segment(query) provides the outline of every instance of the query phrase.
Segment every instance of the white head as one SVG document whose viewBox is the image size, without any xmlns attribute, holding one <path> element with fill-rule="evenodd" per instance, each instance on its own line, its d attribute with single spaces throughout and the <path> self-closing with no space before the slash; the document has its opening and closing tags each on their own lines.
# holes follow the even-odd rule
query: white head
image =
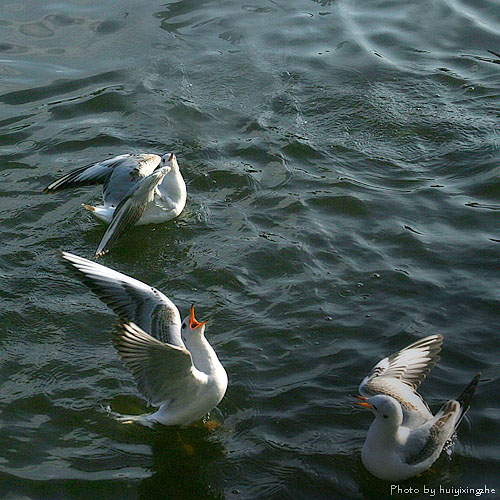
<svg viewBox="0 0 500 500">
<path fill-rule="evenodd" d="M 357 403 L 358 405 L 368 409 L 375 415 L 375 420 L 382 425 L 391 427 L 395 426 L 399 427 L 403 420 L 403 414 L 400 403 L 391 396 L 383 395 L 377 395 L 369 398 L 357 397 L 363 401 Z"/>
<path fill-rule="evenodd" d="M 200 322 L 196 320 L 194 313 L 194 305 L 192 305 L 190 309 L 190 314 L 183 321 L 181 325 L 181 335 L 183 339 L 188 344 L 193 335 L 194 336 L 200 337 L 204 335 L 206 325 L 207 321 Z"/>
<path fill-rule="evenodd" d="M 171 153 L 167 153 L 163 155 L 161 159 L 160 166 L 168 166 L 173 170 L 178 170 L 179 168 L 176 158 L 175 154 Z"/>
</svg>

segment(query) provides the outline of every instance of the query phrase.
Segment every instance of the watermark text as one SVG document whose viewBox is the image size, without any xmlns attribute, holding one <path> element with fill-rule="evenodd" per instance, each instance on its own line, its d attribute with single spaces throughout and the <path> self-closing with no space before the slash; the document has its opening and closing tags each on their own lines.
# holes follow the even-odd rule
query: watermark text
<svg viewBox="0 0 500 500">
<path fill-rule="evenodd" d="M 429 487 L 425 485 L 421 487 L 403 486 L 395 484 L 391 484 L 390 495 L 401 494 L 417 495 L 422 494 L 427 495 L 430 497 L 440 496 L 445 494 L 457 497 L 463 496 L 469 498 L 472 496 L 479 497 L 483 495 L 494 495 L 498 490 L 485 486 L 476 488 L 462 487 L 444 486 L 440 485 L 435 487 Z"/>
</svg>

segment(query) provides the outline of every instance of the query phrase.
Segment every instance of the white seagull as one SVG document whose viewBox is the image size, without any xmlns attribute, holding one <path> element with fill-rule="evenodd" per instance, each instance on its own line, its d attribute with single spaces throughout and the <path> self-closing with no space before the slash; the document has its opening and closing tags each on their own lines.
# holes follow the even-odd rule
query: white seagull
<svg viewBox="0 0 500 500">
<path fill-rule="evenodd" d="M 103 206 L 93 206 L 82 204 L 93 216 L 109 225 L 95 253 L 96 258 L 108 252 L 110 248 L 126 229 L 132 226 L 164 222 L 174 218 L 181 213 L 185 205 L 187 195 L 186 186 L 174 154 L 168 153 L 161 157 L 155 154 L 125 154 L 88 166 L 77 168 L 49 185 L 43 192 L 52 192 L 67 188 L 99 184 L 103 184 Z"/>
<path fill-rule="evenodd" d="M 65 252 L 61 255 L 82 274 L 81 278 L 99 298 L 109 306 L 120 319 L 113 335 L 113 342 L 123 362 L 133 375 L 140 393 L 152 406 L 158 407 L 157 411 L 151 414 L 119 418 L 127 422 L 134 421 L 146 425 L 157 423 L 168 425 L 188 425 L 198 420 L 219 404 L 226 392 L 228 381 L 227 375 L 214 350 L 204 336 L 206 321 L 198 322 L 194 315 L 194 306 L 191 306 L 190 314 L 182 322 L 177 307 L 163 294 L 154 288 L 128 276 L 83 258 Z"/>
<path fill-rule="evenodd" d="M 369 429 L 361 454 L 362 461 L 367 470 L 374 476 L 384 480 L 397 481 L 407 479 L 425 471 L 437 460 L 444 448 L 453 438 L 455 432 L 469 406 L 473 395 L 477 387 L 481 374 L 476 375 L 459 397 L 444 404 L 434 417 L 428 406 L 416 390 L 438 360 L 443 339 L 441 335 L 433 335 L 418 341 L 380 361 L 360 384 L 359 389 L 361 402 L 356 404 L 371 410 L 376 417 Z"/>
</svg>

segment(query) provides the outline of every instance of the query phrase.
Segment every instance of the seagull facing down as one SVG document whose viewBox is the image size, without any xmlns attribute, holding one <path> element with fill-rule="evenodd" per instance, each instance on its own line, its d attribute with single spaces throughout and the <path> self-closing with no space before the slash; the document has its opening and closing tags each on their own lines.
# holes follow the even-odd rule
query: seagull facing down
<svg viewBox="0 0 500 500">
<path fill-rule="evenodd" d="M 161 157 L 155 154 L 125 154 L 88 166 L 77 168 L 49 185 L 43 192 L 53 192 L 67 188 L 103 184 L 103 194 L 104 204 L 100 206 L 83 205 L 93 216 L 109 225 L 95 253 L 96 257 L 105 254 L 126 229 L 132 226 L 164 222 L 174 218 L 182 212 L 186 202 L 186 187 L 174 154 L 169 153 Z"/>
<path fill-rule="evenodd" d="M 228 380 L 227 375 L 214 350 L 204 336 L 206 321 L 198 322 L 195 318 L 193 305 L 188 316 L 181 322 L 179 310 L 166 296 L 154 288 L 125 275 L 83 258 L 64 252 L 62 256 L 81 274 L 82 281 L 118 315 L 119 321 L 113 336 L 113 342 L 123 362 L 133 375 L 140 393 L 153 406 L 158 407 L 157 411 L 151 414 L 119 418 L 124 421 L 136 421 L 145 425 L 156 423 L 167 425 L 188 425 L 200 419 L 221 401 L 226 391 Z"/>
<path fill-rule="evenodd" d="M 407 479 L 425 471 L 437 460 L 446 444 L 452 440 L 455 432 L 469 406 L 473 395 L 477 387 L 481 374 L 477 374 L 456 400 L 450 400 L 433 416 L 428 406 L 416 390 L 420 384 L 438 360 L 443 339 L 441 335 L 434 335 L 420 340 L 380 361 L 360 384 L 359 391 L 363 396 L 358 396 L 362 401 L 357 404 L 372 411 L 375 418 L 369 429 L 361 454 L 362 462 L 369 472 L 380 479 L 395 481 Z"/>
</svg>

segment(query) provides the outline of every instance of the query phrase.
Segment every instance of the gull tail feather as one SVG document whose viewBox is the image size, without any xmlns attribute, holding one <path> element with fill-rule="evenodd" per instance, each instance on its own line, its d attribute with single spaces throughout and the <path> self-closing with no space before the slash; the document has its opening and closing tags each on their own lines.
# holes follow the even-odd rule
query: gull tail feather
<svg viewBox="0 0 500 500">
<path fill-rule="evenodd" d="M 480 378 L 482 374 L 478 373 L 461 393 L 456 400 L 460 405 L 460 415 L 455 426 L 457 428 L 470 406 L 471 401 L 477 388 Z"/>
</svg>

